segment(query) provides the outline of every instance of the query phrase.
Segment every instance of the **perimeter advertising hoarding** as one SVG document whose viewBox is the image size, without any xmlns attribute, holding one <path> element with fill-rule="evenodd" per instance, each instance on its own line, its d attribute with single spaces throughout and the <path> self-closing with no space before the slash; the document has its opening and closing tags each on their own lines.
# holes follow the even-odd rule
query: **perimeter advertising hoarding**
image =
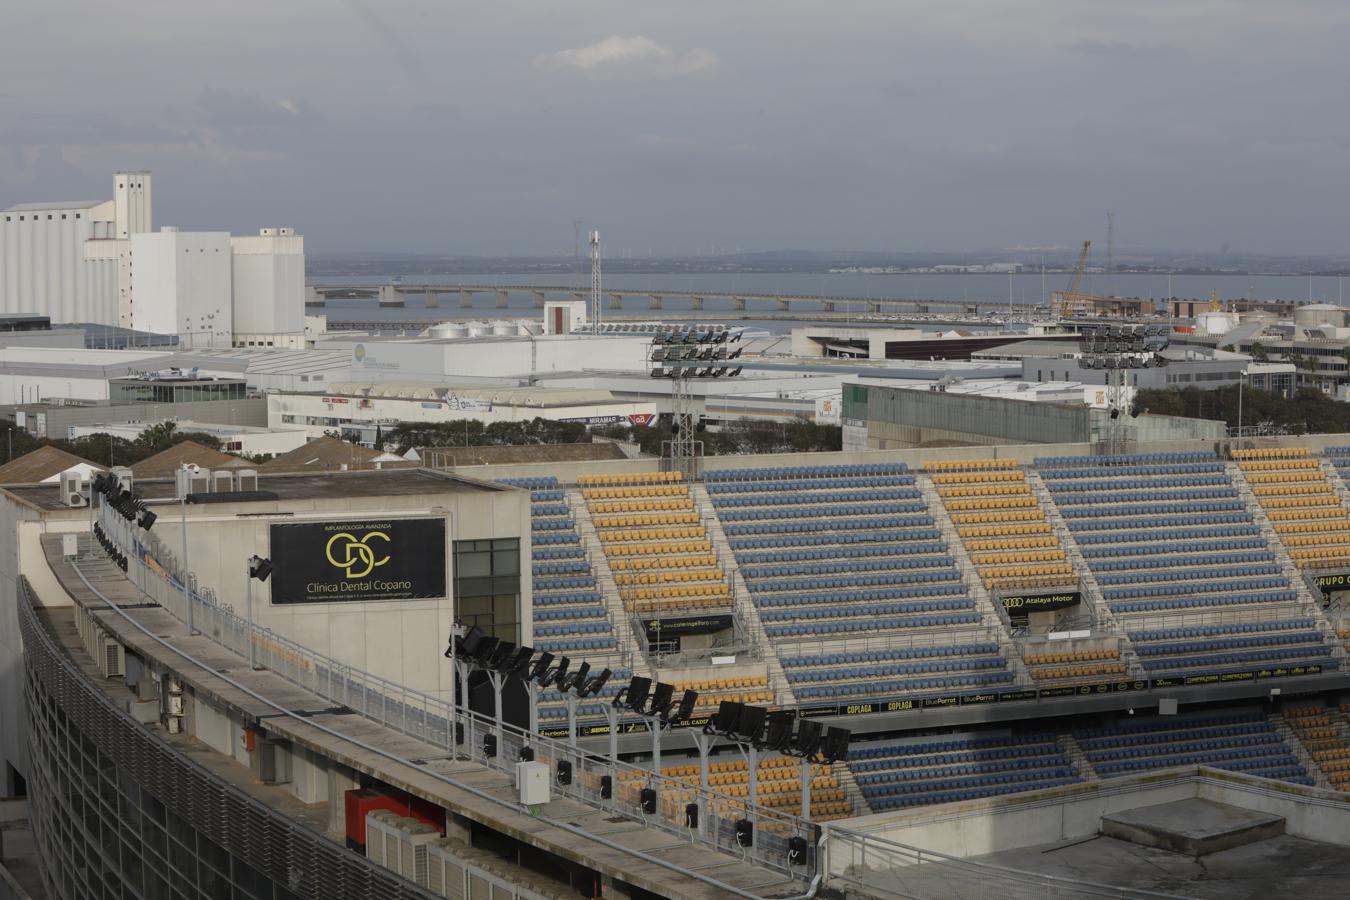
<svg viewBox="0 0 1350 900">
<path fill-rule="evenodd" d="M 447 596 L 445 519 L 433 518 L 372 519 L 318 522 L 273 523 L 270 527 L 271 555 L 273 567 L 271 603 L 286 604 L 438 598 Z"/>
</svg>

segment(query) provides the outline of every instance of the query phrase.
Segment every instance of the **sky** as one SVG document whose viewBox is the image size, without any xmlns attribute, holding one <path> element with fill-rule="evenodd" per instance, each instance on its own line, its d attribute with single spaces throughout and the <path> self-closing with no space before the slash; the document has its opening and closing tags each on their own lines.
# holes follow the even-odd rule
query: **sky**
<svg viewBox="0 0 1350 900">
<path fill-rule="evenodd" d="M 105 198 L 117 167 L 154 172 L 156 224 L 247 232 L 264 225 L 296 226 L 310 253 L 389 252 L 479 255 L 571 255 L 575 220 L 601 231 L 606 255 L 660 256 L 792 249 L 909 252 L 1007 247 L 1066 247 L 1104 239 L 1107 210 L 1115 211 L 1117 246 L 1209 252 L 1340 254 L 1350 252 L 1350 9 L 1345 0 L 858 0 L 727 0 L 451 3 L 440 0 L 241 0 L 209 4 L 143 0 L 121 3 L 11 0 L 0 29 L 0 203 Z"/>
</svg>

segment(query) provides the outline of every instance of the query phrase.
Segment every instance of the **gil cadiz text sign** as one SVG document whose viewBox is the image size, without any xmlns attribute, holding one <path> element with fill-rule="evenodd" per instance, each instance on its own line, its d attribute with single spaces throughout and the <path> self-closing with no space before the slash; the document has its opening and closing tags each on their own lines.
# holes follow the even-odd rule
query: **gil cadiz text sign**
<svg viewBox="0 0 1350 900">
<path fill-rule="evenodd" d="M 277 604 L 434 598 L 446 596 L 445 520 L 441 518 L 410 518 L 284 523 L 270 525 L 271 557 L 273 564 L 272 603 Z"/>
</svg>

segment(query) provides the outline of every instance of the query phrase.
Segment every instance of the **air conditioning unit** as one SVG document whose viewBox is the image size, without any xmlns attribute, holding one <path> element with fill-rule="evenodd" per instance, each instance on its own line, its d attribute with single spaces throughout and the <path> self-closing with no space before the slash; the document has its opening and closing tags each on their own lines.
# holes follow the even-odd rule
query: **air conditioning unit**
<svg viewBox="0 0 1350 900">
<path fill-rule="evenodd" d="M 79 473 L 74 471 L 60 472 L 60 497 L 63 504 L 69 507 L 83 507 L 86 502 L 81 490 L 82 481 Z"/>
<path fill-rule="evenodd" d="M 258 474 L 256 469 L 237 469 L 237 490 L 242 491 L 254 491 L 258 490 Z"/>
<path fill-rule="evenodd" d="M 204 494 L 210 492 L 212 475 L 211 470 L 198 468 L 195 471 L 189 467 L 188 486 L 188 493 L 199 493 Z"/>
<path fill-rule="evenodd" d="M 367 815 L 367 856 L 373 861 L 422 886 L 428 886 L 428 847 L 441 839 L 441 834 L 436 828 L 411 818 L 396 815 L 388 811 L 376 811 Z"/>
<path fill-rule="evenodd" d="M 127 490 L 133 490 L 134 486 L 134 480 L 131 468 L 120 466 L 114 466 L 111 470 L 111 474 L 117 478 L 123 488 Z"/>
<path fill-rule="evenodd" d="M 105 634 L 101 638 L 96 648 L 97 652 L 96 659 L 100 673 L 105 678 L 123 677 L 125 669 L 125 651 L 122 645 L 115 639 Z"/>
<path fill-rule="evenodd" d="M 234 472 L 227 470 L 222 470 L 211 473 L 211 491 L 214 493 L 226 493 L 235 491 L 234 480 Z"/>
<path fill-rule="evenodd" d="M 436 896 L 446 898 L 460 898 L 465 896 L 465 865 L 454 851 L 455 843 L 447 839 L 442 839 L 427 845 L 428 878 L 426 886 Z"/>
</svg>

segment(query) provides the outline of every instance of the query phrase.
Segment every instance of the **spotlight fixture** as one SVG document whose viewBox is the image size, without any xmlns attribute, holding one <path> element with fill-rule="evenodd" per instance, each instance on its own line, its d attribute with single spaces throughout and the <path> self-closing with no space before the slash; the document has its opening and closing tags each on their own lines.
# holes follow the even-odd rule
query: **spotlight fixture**
<svg viewBox="0 0 1350 900">
<path fill-rule="evenodd" d="M 462 661 L 471 661 L 476 658 L 479 652 L 483 647 L 483 643 L 489 637 L 476 625 L 469 628 L 454 645 L 455 653 Z"/>
<path fill-rule="evenodd" d="M 579 685 L 577 689 L 577 696 L 581 698 L 598 695 L 612 674 L 610 668 L 604 668 L 599 674 L 591 677 L 583 684 Z"/>
<path fill-rule="evenodd" d="M 157 518 L 155 513 L 145 508 L 141 513 L 138 525 L 143 529 L 148 531 L 152 528 Z"/>
<path fill-rule="evenodd" d="M 831 726 L 826 730 L 821 754 L 823 762 L 828 764 L 841 760 L 846 760 L 848 755 L 848 745 L 851 733 L 846 729 Z"/>
<path fill-rule="evenodd" d="M 740 719 L 735 731 L 740 738 L 752 744 L 759 744 L 764 730 L 767 711 L 765 707 L 743 705 Z"/>
<path fill-rule="evenodd" d="M 785 752 L 791 742 L 795 715 L 794 710 L 777 710 L 769 713 L 765 743 L 766 748 L 774 751 Z"/>
<path fill-rule="evenodd" d="M 799 724 L 793 746 L 794 751 L 801 757 L 813 757 L 820 749 L 822 737 L 822 725 L 814 719 L 803 718 Z"/>
<path fill-rule="evenodd" d="M 677 722 L 686 720 L 690 718 L 697 703 L 698 693 L 692 690 L 685 690 L 677 708 L 670 717 L 670 721 Z"/>
<path fill-rule="evenodd" d="M 651 688 L 651 679 L 643 677 L 633 677 L 628 688 L 626 707 L 635 713 L 642 714 Z"/>
<path fill-rule="evenodd" d="M 540 686 L 545 688 L 554 683 L 559 691 L 565 691 L 564 683 L 568 676 L 570 661 L 569 657 L 563 656 L 557 666 L 547 670 L 539 682 Z"/>
<path fill-rule="evenodd" d="M 264 582 L 269 578 L 273 571 L 273 567 L 270 561 L 261 557 L 254 555 L 248 559 L 248 573 L 250 577 L 258 580 Z"/>
<path fill-rule="evenodd" d="M 547 673 L 551 664 L 554 659 L 554 654 L 547 651 L 542 651 L 535 658 L 531 669 L 527 677 L 527 680 L 539 683 L 541 678 Z"/>
<path fill-rule="evenodd" d="M 753 823 L 748 819 L 743 818 L 736 821 L 734 827 L 734 831 L 737 844 L 741 847 L 746 848 L 753 846 Z"/>
<path fill-rule="evenodd" d="M 565 786 L 572 784 L 573 772 L 572 762 L 565 760 L 561 760 L 557 762 L 556 775 L 556 780 L 559 785 Z"/>
<path fill-rule="evenodd" d="M 736 701 L 724 700 L 719 703 L 718 711 L 711 721 L 705 727 L 705 733 L 716 733 L 726 736 L 732 736 L 738 724 L 744 704 Z"/>
<path fill-rule="evenodd" d="M 663 720 L 668 719 L 673 700 L 674 686 L 666 683 L 658 682 L 653 691 L 650 704 L 649 713 L 654 716 L 660 716 Z"/>
<path fill-rule="evenodd" d="M 588 662 L 583 661 L 575 671 L 564 680 L 560 679 L 558 683 L 559 690 L 563 692 L 574 689 L 584 684 L 589 674 L 590 666 Z"/>
<path fill-rule="evenodd" d="M 485 667 L 500 672 L 506 671 L 507 662 L 511 659 L 515 651 L 515 643 L 510 641 L 499 641 L 493 652 L 486 661 Z"/>
<path fill-rule="evenodd" d="M 521 678 L 525 678 L 530 666 L 530 661 L 534 652 L 533 648 L 522 645 L 516 649 L 513 656 L 506 662 L 504 671 L 509 675 Z"/>
<path fill-rule="evenodd" d="M 484 635 L 481 641 L 478 642 L 476 651 L 472 655 L 472 661 L 483 667 L 487 667 L 489 659 L 494 655 L 500 643 L 500 639 L 494 636 Z"/>
</svg>

